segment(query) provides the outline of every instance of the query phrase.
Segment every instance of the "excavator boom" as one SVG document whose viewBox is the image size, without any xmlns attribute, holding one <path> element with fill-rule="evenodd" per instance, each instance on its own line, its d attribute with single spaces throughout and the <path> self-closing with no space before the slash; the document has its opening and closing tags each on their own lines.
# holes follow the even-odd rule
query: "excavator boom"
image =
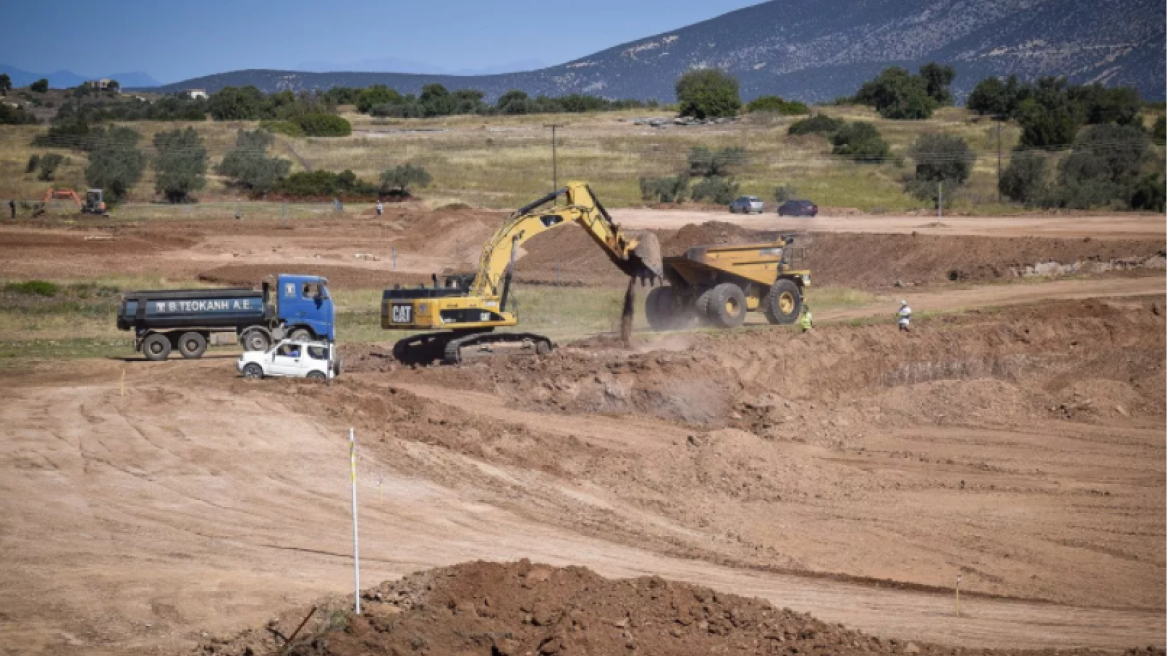
<svg viewBox="0 0 1168 656">
<path fill-rule="evenodd" d="M 394 354 L 400 359 L 427 362 L 439 357 L 448 362 L 459 362 L 463 347 L 522 342 L 536 349 L 551 350 L 551 341 L 545 337 L 524 333 L 492 333 L 493 329 L 518 325 L 518 317 L 508 306 L 514 264 L 518 250 L 523 243 L 541 233 L 573 223 L 580 224 L 619 269 L 631 277 L 654 282 L 661 277 L 663 264 L 656 235 L 647 232 L 637 235 L 626 233 L 614 221 L 585 182 L 571 182 L 564 187 L 517 210 L 501 224 L 484 246 L 477 271 L 473 276 L 451 276 L 441 288 L 435 275 L 433 287 L 385 290 L 382 303 L 382 328 L 401 330 L 439 330 L 444 332 L 410 337 L 399 342 Z"/>
</svg>

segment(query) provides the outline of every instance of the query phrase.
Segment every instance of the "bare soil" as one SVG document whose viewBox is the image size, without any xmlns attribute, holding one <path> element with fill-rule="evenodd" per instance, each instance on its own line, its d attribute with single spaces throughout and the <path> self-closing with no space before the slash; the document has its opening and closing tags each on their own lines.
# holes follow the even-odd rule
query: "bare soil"
<svg viewBox="0 0 1168 656">
<path fill-rule="evenodd" d="M 718 650 L 906 653 L 949 653 L 950 647 L 1011 649 L 1163 647 L 1165 631 L 1165 294 L 1162 274 L 978 286 L 979 261 L 1026 262 L 1029 257 L 1138 257 L 1164 247 L 1162 233 L 1128 241 L 935 239 L 814 235 L 852 257 L 824 261 L 817 275 L 850 280 L 943 275 L 948 257 L 974 274 L 910 291 L 921 315 L 908 335 L 867 317 L 892 315 L 885 303 L 836 311 L 839 321 L 802 334 L 782 327 L 637 336 L 632 350 L 603 334 L 538 359 L 479 359 L 461 367 L 405 367 L 388 358 L 390 346 L 342 344 L 346 374 L 329 386 L 289 380 L 243 381 L 230 354 L 161 363 L 116 359 L 31 362 L 0 380 L 0 654 L 263 653 L 283 645 L 264 624 L 286 636 L 316 599 L 325 606 L 298 653 L 713 653 Z M 431 215 L 396 207 L 379 220 L 296 222 L 291 229 L 242 221 L 73 227 L 5 226 L 0 275 L 18 278 L 148 274 L 244 283 L 263 269 L 317 271 L 363 289 L 469 261 L 501 215 L 463 210 Z M 348 619 L 335 596 L 352 589 L 348 428 L 357 429 L 362 561 L 369 616 Z M 740 225 L 704 224 L 660 233 L 667 253 L 694 243 L 750 237 Z M 528 243 L 528 275 L 555 275 L 553 253 L 587 235 L 566 228 Z M 412 572 L 479 560 L 513 564 L 469 564 L 394 581 Z M 917 261 L 887 252 L 922 242 Z M 953 586 L 961 575 L 961 616 L 955 614 Z M 396 272 L 384 257 L 399 248 Z"/>
</svg>

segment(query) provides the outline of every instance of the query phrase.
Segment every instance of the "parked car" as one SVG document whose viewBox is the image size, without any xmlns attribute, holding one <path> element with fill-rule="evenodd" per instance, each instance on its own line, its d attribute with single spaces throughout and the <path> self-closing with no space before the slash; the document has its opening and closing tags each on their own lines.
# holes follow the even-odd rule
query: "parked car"
<svg viewBox="0 0 1168 656">
<path fill-rule="evenodd" d="M 814 203 L 808 200 L 788 200 L 779 206 L 778 213 L 781 216 L 802 216 L 815 217 L 818 213 L 818 206 Z"/>
<path fill-rule="evenodd" d="M 764 204 L 762 200 L 755 196 L 741 196 L 732 202 L 729 207 L 730 213 L 740 213 L 744 214 L 753 213 L 764 213 Z"/>
<path fill-rule="evenodd" d="M 329 342 L 284 339 L 280 341 L 273 347 L 266 351 L 247 351 L 242 354 L 237 363 L 237 368 L 244 377 L 258 379 L 271 376 L 300 377 L 323 381 L 334 378 L 340 373 L 340 363 L 336 356 L 334 343 Z"/>
</svg>

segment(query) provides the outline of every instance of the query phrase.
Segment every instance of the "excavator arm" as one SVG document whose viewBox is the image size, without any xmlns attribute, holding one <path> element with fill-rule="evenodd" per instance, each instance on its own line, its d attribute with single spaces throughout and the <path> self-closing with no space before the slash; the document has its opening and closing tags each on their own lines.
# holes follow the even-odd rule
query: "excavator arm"
<svg viewBox="0 0 1168 656">
<path fill-rule="evenodd" d="M 652 281 L 662 276 L 662 260 L 658 241 L 652 233 L 631 235 L 621 230 L 584 182 L 570 182 L 566 186 L 519 209 L 502 224 L 484 246 L 478 270 L 470 293 L 474 295 L 494 297 L 504 293 L 508 276 L 513 267 L 516 252 L 523 243 L 541 233 L 572 223 L 579 223 L 618 267 L 629 276 Z M 560 198 L 565 197 L 566 205 L 551 205 Z"/>
</svg>

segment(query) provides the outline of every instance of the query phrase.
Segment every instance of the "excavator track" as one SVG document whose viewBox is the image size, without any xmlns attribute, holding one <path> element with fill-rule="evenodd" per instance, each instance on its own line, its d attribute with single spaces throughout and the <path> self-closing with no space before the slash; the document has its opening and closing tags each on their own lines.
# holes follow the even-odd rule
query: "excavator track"
<svg viewBox="0 0 1168 656">
<path fill-rule="evenodd" d="M 476 333 L 454 337 L 445 343 L 443 362 L 447 364 L 459 364 L 464 361 L 465 351 L 478 347 L 479 352 L 486 351 L 492 352 L 491 347 L 495 345 L 506 345 L 511 346 L 518 345 L 538 355 L 543 355 L 551 352 L 555 344 L 547 337 L 531 333 L 509 333 Z"/>
</svg>

